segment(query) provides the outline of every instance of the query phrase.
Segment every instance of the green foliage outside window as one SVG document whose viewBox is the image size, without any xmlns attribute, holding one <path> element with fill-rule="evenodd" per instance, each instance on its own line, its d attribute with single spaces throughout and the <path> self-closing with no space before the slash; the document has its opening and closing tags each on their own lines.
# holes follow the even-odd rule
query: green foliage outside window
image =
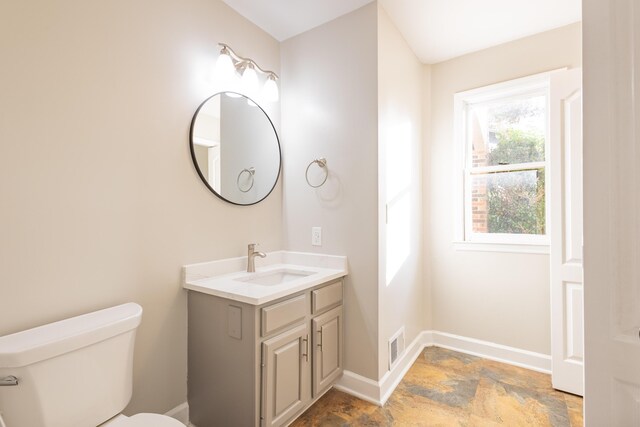
<svg viewBox="0 0 640 427">
<path fill-rule="evenodd" d="M 515 164 L 520 163 L 545 161 L 545 143 L 544 136 L 534 132 L 511 128 L 507 128 L 496 132 L 497 145 L 491 150 L 487 156 L 487 164 L 492 165 Z"/>
<path fill-rule="evenodd" d="M 545 172 L 543 168 L 538 170 L 506 172 L 486 175 L 487 191 L 488 233 L 533 234 L 545 234 Z M 492 165 L 522 163 L 537 161 L 544 161 L 544 136 L 536 133 L 510 128 L 496 132 L 497 145 L 488 154 L 488 163 Z"/>
</svg>

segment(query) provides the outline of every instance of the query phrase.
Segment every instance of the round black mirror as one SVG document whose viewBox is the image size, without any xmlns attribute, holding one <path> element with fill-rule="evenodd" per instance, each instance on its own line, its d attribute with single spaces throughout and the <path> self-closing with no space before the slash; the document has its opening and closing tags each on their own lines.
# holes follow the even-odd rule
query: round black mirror
<svg viewBox="0 0 640 427">
<path fill-rule="evenodd" d="M 198 107 L 191 123 L 190 138 L 191 155 L 196 169 L 203 182 L 215 195 L 228 202 L 239 205 L 251 205 L 262 201 L 271 193 L 277 182 L 281 167 L 281 152 L 279 140 L 274 126 L 271 120 L 262 108 L 246 96 L 232 92 L 222 92 L 214 95 L 207 99 Z"/>
</svg>

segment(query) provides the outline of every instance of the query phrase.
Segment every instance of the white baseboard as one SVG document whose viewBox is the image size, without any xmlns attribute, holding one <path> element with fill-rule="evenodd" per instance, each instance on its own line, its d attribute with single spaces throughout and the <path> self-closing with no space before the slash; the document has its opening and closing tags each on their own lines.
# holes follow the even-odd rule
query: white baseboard
<svg viewBox="0 0 640 427">
<path fill-rule="evenodd" d="M 379 380 L 380 394 L 380 402 L 383 406 L 424 349 L 429 343 L 429 341 L 427 341 L 430 337 L 427 331 L 423 331 L 416 337 L 406 349 L 392 370 L 387 371 L 383 377 Z"/>
<path fill-rule="evenodd" d="M 189 411 L 188 402 L 185 402 L 165 413 L 165 415 L 173 418 L 181 422 L 186 425 L 190 425 L 189 422 Z"/>
<path fill-rule="evenodd" d="M 344 371 L 343 376 L 334 387 L 339 390 L 380 406 L 384 405 L 412 365 L 426 347 L 436 346 L 467 354 L 476 356 L 548 374 L 551 372 L 551 356 L 489 342 L 436 331 L 422 331 L 410 344 L 395 367 L 384 375 L 378 382 L 349 371 Z"/>
<path fill-rule="evenodd" d="M 378 382 L 349 371 L 345 370 L 342 376 L 334 386 L 334 388 L 374 404 L 382 406 L 381 400 L 380 387 Z"/>
<path fill-rule="evenodd" d="M 551 374 L 551 356 L 494 343 L 455 335 L 436 331 L 433 331 L 433 345 L 444 348 L 512 365 L 548 374 Z"/>
<path fill-rule="evenodd" d="M 427 344 L 426 340 L 430 338 L 428 332 L 422 332 L 414 339 L 401 356 L 394 368 L 386 373 L 380 381 L 375 381 L 350 371 L 344 371 L 342 378 L 338 381 L 334 388 L 379 406 L 383 406 L 395 389 Z"/>
</svg>

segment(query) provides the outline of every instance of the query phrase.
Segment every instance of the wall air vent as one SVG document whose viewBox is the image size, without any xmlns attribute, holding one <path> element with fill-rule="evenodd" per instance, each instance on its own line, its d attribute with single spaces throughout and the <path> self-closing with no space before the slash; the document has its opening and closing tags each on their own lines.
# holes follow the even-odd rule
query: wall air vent
<svg viewBox="0 0 640 427">
<path fill-rule="evenodd" d="M 405 338 L 404 325 L 391 337 L 388 343 L 389 353 L 389 370 L 393 369 L 404 352 L 405 348 Z"/>
</svg>

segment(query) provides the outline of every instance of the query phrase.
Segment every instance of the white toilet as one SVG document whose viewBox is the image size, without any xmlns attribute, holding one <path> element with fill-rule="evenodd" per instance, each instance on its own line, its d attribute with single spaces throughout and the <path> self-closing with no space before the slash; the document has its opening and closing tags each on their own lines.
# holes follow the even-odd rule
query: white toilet
<svg viewBox="0 0 640 427">
<path fill-rule="evenodd" d="M 167 416 L 156 414 L 139 414 L 129 417 L 120 414 L 130 400 L 132 393 L 132 373 L 135 332 L 141 321 L 142 309 L 138 304 L 128 303 L 9 335 L 0 338 L 0 427 L 185 427 L 182 423 Z"/>
</svg>

